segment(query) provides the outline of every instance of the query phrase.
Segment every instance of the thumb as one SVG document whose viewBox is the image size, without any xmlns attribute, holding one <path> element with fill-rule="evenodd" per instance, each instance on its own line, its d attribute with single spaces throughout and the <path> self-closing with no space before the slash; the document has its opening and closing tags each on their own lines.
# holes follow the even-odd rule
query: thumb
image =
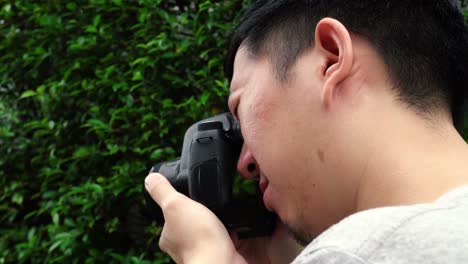
<svg viewBox="0 0 468 264">
<path fill-rule="evenodd" d="M 148 192 L 156 203 L 163 209 L 164 209 L 167 203 L 171 200 L 177 197 L 179 193 L 178 193 L 166 178 L 162 175 L 158 173 L 150 173 L 145 179 L 145 187 Z"/>
</svg>

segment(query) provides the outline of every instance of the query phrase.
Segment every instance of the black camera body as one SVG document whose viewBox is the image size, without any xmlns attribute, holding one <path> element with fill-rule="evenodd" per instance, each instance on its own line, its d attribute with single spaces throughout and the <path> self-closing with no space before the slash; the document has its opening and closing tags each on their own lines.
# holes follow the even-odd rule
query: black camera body
<svg viewBox="0 0 468 264">
<path fill-rule="evenodd" d="M 228 112 L 195 123 L 186 131 L 180 159 L 172 161 L 159 163 L 152 167 L 150 173 L 157 172 L 165 176 L 177 191 L 204 205 L 214 212 L 223 223 L 227 229 L 236 231 L 240 239 L 244 238 L 271 234 L 277 217 L 272 213 L 267 211 L 263 204 L 259 190 L 255 196 L 247 197 L 234 197 L 232 190 L 236 167 L 243 141 L 239 125 Z M 151 216 L 161 224 L 164 220 L 162 211 L 145 190 L 145 197 L 148 211 Z"/>
</svg>

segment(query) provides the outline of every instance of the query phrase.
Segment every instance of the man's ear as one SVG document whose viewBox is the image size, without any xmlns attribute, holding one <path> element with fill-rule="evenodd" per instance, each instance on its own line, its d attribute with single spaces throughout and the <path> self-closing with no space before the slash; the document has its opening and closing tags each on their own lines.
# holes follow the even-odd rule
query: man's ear
<svg viewBox="0 0 468 264">
<path fill-rule="evenodd" d="M 327 108 L 331 105 L 336 94 L 339 90 L 338 85 L 350 75 L 353 62 L 353 53 L 351 37 L 348 31 L 341 22 L 332 18 L 324 18 L 317 24 L 315 32 L 315 46 L 323 57 L 324 57 L 326 64 L 323 65 L 322 76 L 324 79 L 324 84 L 321 97 L 323 105 Z"/>
</svg>

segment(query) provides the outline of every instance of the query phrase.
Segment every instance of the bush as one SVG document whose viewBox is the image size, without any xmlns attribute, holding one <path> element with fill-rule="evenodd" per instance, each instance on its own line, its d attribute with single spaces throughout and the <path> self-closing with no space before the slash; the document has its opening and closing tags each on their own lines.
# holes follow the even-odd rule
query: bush
<svg viewBox="0 0 468 264">
<path fill-rule="evenodd" d="M 246 4 L 241 1 L 204 2 L 148 0 L 121 1 L 113 0 L 70 1 L 64 5 L 59 1 L 16 1 L 1 3 L 0 9 L 0 114 L 0 223 L 0 263 L 56 263 L 113 262 L 145 263 L 152 259 L 163 262 L 168 259 L 157 250 L 157 237 L 160 227 L 147 221 L 141 214 L 143 180 L 154 161 L 174 158 L 180 150 L 183 135 L 188 124 L 224 110 L 228 86 L 223 74 L 222 64 L 233 22 Z"/>
<path fill-rule="evenodd" d="M 135 263 L 168 262 L 168 258 L 157 249 L 157 240 L 161 227 L 146 220 L 141 211 L 143 179 L 154 161 L 174 158 L 179 152 L 185 127 L 195 121 L 226 110 L 225 103 L 228 87 L 222 72 L 222 61 L 231 27 L 249 1 L 194 2 L 175 0 L 104 0 L 70 1 L 64 5 L 58 0 L 40 1 L 15 0 L 0 4 L 0 144 L 0 259 L 0 263 Z"/>
</svg>

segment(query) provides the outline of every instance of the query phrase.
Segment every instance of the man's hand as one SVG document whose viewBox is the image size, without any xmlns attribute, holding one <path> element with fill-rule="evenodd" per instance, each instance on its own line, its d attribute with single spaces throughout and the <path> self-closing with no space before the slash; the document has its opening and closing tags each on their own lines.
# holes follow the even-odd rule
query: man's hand
<svg viewBox="0 0 468 264">
<path fill-rule="evenodd" d="M 175 190 L 165 177 L 154 172 L 145 178 L 145 187 L 151 196 L 160 206 L 164 214 L 165 222 L 161 235 L 159 243 L 160 248 L 171 256 L 176 263 L 245 263 L 245 260 L 237 253 L 228 233 L 224 226 L 216 216 L 208 209 L 204 206 L 192 200 Z"/>
<path fill-rule="evenodd" d="M 167 253 L 178 263 L 246 263 L 290 263 L 302 249 L 287 233 L 285 226 L 279 222 L 272 236 L 241 240 L 238 240 L 233 232 L 230 237 L 224 226 L 220 221 L 209 209 L 178 192 L 173 188 L 166 178 L 159 174 L 149 174 L 145 180 L 145 187 L 152 197 L 159 205 L 163 211 L 165 222 L 159 243 L 160 249 Z"/>
</svg>

